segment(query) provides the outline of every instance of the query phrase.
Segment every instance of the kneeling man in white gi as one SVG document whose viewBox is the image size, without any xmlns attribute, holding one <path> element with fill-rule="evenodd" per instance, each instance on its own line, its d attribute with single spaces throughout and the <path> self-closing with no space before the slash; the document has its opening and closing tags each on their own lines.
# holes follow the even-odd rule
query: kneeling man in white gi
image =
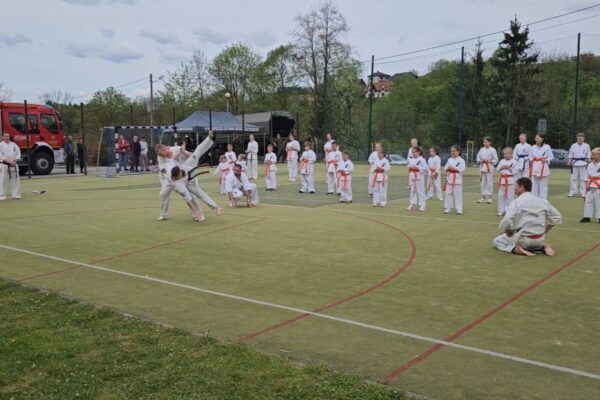
<svg viewBox="0 0 600 400">
<path fill-rule="evenodd" d="M 546 200 L 535 196 L 531 193 L 532 181 L 527 178 L 521 178 L 516 181 L 516 187 L 515 191 L 518 196 L 507 208 L 506 213 L 499 226 L 505 233 L 496 237 L 493 241 L 494 247 L 501 251 L 528 256 L 535 256 L 534 251 L 541 251 L 550 256 L 554 256 L 555 252 L 545 241 L 545 235 L 556 225 L 561 223 L 561 214 Z"/>
<path fill-rule="evenodd" d="M 248 207 L 255 207 L 259 202 L 258 190 L 256 184 L 249 182 L 246 174 L 242 172 L 242 168 L 239 164 L 235 164 L 232 171 L 227 175 L 225 183 L 225 189 L 227 193 L 229 201 L 229 206 L 232 208 L 237 208 L 238 201 L 244 197 L 246 197 L 246 202 Z"/>
</svg>

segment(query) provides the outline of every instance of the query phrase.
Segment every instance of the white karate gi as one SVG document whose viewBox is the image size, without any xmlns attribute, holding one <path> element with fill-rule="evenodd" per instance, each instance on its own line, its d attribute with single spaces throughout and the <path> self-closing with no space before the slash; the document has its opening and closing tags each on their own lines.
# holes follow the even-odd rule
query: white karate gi
<svg viewBox="0 0 600 400">
<path fill-rule="evenodd" d="M 543 248 L 545 241 L 545 230 L 546 222 L 551 225 L 558 225 L 562 222 L 560 213 L 546 200 L 538 197 L 529 192 L 525 192 L 516 198 L 508 207 L 505 215 L 500 223 L 499 228 L 504 231 L 508 229 L 512 229 L 516 232 L 510 237 L 504 233 L 496 237 L 493 241 L 494 247 L 502 251 L 511 253 L 517 244 L 529 251 L 537 251 Z"/>
<path fill-rule="evenodd" d="M 245 197 L 244 191 L 251 191 L 251 197 L 250 202 L 254 205 L 258 205 L 259 201 L 259 197 L 257 188 L 255 184 L 250 182 L 247 177 L 246 173 L 242 173 L 239 180 L 232 171 L 226 177 L 226 193 L 232 193 L 234 199 L 237 201 Z M 229 206 L 232 206 L 231 202 Z"/>
<path fill-rule="evenodd" d="M 570 191 L 569 196 L 578 196 L 578 185 L 581 196 L 585 196 L 586 192 L 585 182 L 587 178 L 587 166 L 591 159 L 591 150 L 589 144 L 583 142 L 580 146 L 577 142 L 571 145 L 568 153 L 568 157 L 571 162 Z"/>
<path fill-rule="evenodd" d="M 160 218 L 168 219 L 169 197 L 172 190 L 173 192 L 174 186 L 171 177 L 171 169 L 177 165 L 177 160 L 182 151 L 180 146 L 174 146 L 170 147 L 171 151 L 171 157 L 167 157 L 157 156 L 157 162 L 159 170 L 159 179 L 161 184 L 161 188 L 159 193 L 160 205 Z"/>
<path fill-rule="evenodd" d="M 509 160 L 501 159 L 496 168 L 499 175 L 498 186 L 498 207 L 497 209 L 499 214 L 504 214 L 512 201 L 513 201 L 515 188 L 514 184 L 515 180 L 514 175 L 514 171 L 518 169 L 518 160 L 514 159 Z M 509 169 L 500 169 L 505 166 L 509 167 Z"/>
<path fill-rule="evenodd" d="M 338 194 L 339 190 L 337 186 L 338 165 L 342 160 L 342 156 L 340 150 L 332 151 L 327 154 L 326 158 L 327 184 L 327 193 L 333 193 Z"/>
<path fill-rule="evenodd" d="M 532 180 L 532 193 L 537 196 L 543 199 L 547 199 L 548 193 L 548 179 L 550 172 L 549 163 L 554 158 L 550 146 L 545 144 L 541 147 L 537 145 L 532 146 L 529 158 L 530 162 L 530 168 L 529 175 Z"/>
<path fill-rule="evenodd" d="M 328 159 L 327 158 L 327 156 L 332 150 L 332 146 L 333 140 L 326 141 L 323 147 L 324 149 L 324 160 Z M 327 182 L 328 175 L 327 171 L 327 167 L 325 170 L 326 175 L 326 179 L 325 181 Z"/>
<path fill-rule="evenodd" d="M 265 168 L 265 173 L 266 189 L 276 189 L 277 183 L 276 184 L 277 160 L 277 155 L 272 152 L 265 154 L 264 158 Z"/>
<path fill-rule="evenodd" d="M 301 181 L 302 183 L 300 191 L 301 193 L 311 192 L 311 193 L 315 192 L 314 179 L 314 164 L 316 161 L 316 155 L 313 150 L 303 151 L 300 161 L 300 165 Z"/>
<path fill-rule="evenodd" d="M 425 179 L 428 168 L 427 163 L 423 157 L 419 156 L 410 160 L 408 164 L 409 174 L 409 180 L 410 206 L 414 206 L 418 204 L 422 211 L 425 209 L 426 202 L 425 183 Z"/>
<path fill-rule="evenodd" d="M 248 143 L 246 151 L 247 157 L 247 174 L 249 178 L 256 180 L 258 176 L 258 144 L 255 140 Z"/>
<path fill-rule="evenodd" d="M 462 157 L 459 156 L 455 158 L 449 158 L 444 168 L 446 172 L 445 192 L 446 192 L 444 207 L 447 210 L 455 209 L 457 213 L 462 214 L 463 212 L 463 195 L 462 191 L 463 181 L 463 174 L 466 167 L 466 163 Z M 458 170 L 458 172 L 452 172 L 448 171 L 449 167 L 452 167 Z"/>
<path fill-rule="evenodd" d="M 6 200 L 6 193 L 10 180 L 11 188 L 11 195 L 13 199 L 21 199 L 20 187 L 19 170 L 18 165 L 12 166 L 6 165 L 3 161 L 21 161 L 21 153 L 19 147 L 13 142 L 4 143 L 6 142 L 0 140 L 0 200 Z"/>
<path fill-rule="evenodd" d="M 288 167 L 288 171 L 289 181 L 296 181 L 297 173 L 298 153 L 300 150 L 300 146 L 298 140 L 294 140 L 287 143 L 286 146 L 286 154 L 287 152 L 286 158 Z"/>
<path fill-rule="evenodd" d="M 197 178 L 188 179 L 196 173 L 192 170 L 198 166 L 200 158 L 213 146 L 213 141 L 208 136 L 194 151 L 186 160 L 179 164 L 180 169 L 186 171 L 186 177 L 185 177 L 174 182 L 174 190 L 183 197 L 186 203 L 192 202 L 199 210 L 200 208 L 196 198 L 201 200 L 212 209 L 218 208 L 218 204 L 200 188 Z"/>
<path fill-rule="evenodd" d="M 514 156 L 518 163 L 518 167 L 513 172 L 513 177 L 517 180 L 522 177 L 528 177 L 529 173 L 529 157 L 532 147 L 529 143 L 525 142 L 525 144 L 519 143 L 514 147 Z"/>
<path fill-rule="evenodd" d="M 584 207 L 584 218 L 592 218 L 594 207 L 596 211 L 596 218 L 600 219 L 600 162 L 596 163 L 593 162 L 587 165 L 587 189 Z"/>
<path fill-rule="evenodd" d="M 481 196 L 493 196 L 493 186 L 494 168 L 498 161 L 498 156 L 495 148 L 490 146 L 489 148 L 483 147 L 478 152 L 476 159 L 480 166 L 480 178 Z"/>
<path fill-rule="evenodd" d="M 443 200 L 443 196 L 441 184 L 441 158 L 436 155 L 431 157 L 427 161 L 428 166 L 427 193 L 427 198 L 433 198 L 435 188 L 435 194 L 437 194 L 438 200 Z"/>
<path fill-rule="evenodd" d="M 225 179 L 231 170 L 229 162 L 226 161 L 224 162 L 219 163 L 214 173 L 214 175 L 219 177 L 220 194 L 226 194 L 225 187 Z"/>
<path fill-rule="evenodd" d="M 338 166 L 338 186 L 340 194 L 340 200 L 346 202 L 352 202 L 352 174 L 354 166 L 351 160 L 344 161 L 342 160 Z"/>
<path fill-rule="evenodd" d="M 389 162 L 386 158 L 375 160 L 374 167 L 375 170 L 379 169 L 383 169 L 383 171 L 375 171 L 373 179 L 371 183 L 373 190 L 373 205 L 385 207 L 387 205 L 388 183 L 388 175 L 391 167 Z"/>
<path fill-rule="evenodd" d="M 368 189 L 368 194 L 371 195 L 373 194 L 373 188 L 371 183 L 372 183 L 374 175 L 374 168 L 373 166 L 376 160 L 378 160 L 378 154 L 375 150 L 369 155 L 368 160 L 370 168 L 369 170 Z"/>
<path fill-rule="evenodd" d="M 230 166 L 230 171 L 233 171 L 233 168 L 237 162 L 237 156 L 235 152 L 233 151 L 227 151 L 225 154 L 226 159 Z"/>
</svg>

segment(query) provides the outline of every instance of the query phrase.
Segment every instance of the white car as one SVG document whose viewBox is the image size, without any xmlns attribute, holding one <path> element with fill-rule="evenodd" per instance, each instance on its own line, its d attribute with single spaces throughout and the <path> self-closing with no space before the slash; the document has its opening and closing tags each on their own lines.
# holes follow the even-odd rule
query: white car
<svg viewBox="0 0 600 400">
<path fill-rule="evenodd" d="M 386 156 L 389 161 L 391 165 L 398 165 L 403 166 L 407 165 L 407 160 L 403 157 L 397 154 L 390 154 Z"/>
</svg>

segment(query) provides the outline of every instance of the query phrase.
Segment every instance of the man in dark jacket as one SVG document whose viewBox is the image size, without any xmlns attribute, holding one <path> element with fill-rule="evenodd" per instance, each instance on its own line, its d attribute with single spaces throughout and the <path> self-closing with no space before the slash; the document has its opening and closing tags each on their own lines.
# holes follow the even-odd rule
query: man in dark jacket
<svg viewBox="0 0 600 400">
<path fill-rule="evenodd" d="M 64 149 L 66 157 L 66 173 L 69 174 L 74 174 L 75 172 L 74 171 L 75 155 L 71 136 L 68 136 L 66 141 L 65 144 Z"/>
<path fill-rule="evenodd" d="M 77 155 L 79 162 L 80 170 L 81 174 L 85 172 L 86 155 L 85 146 L 83 140 L 83 138 L 79 138 L 79 140 L 77 144 Z"/>
<path fill-rule="evenodd" d="M 139 141 L 137 136 L 133 136 L 133 152 L 132 169 L 136 172 L 138 172 L 139 163 L 141 151 L 141 145 Z"/>
</svg>

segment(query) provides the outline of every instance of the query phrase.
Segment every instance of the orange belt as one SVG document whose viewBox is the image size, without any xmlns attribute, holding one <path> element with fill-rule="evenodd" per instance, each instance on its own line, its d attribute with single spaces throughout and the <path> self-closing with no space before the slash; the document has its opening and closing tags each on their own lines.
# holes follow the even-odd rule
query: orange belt
<svg viewBox="0 0 600 400">
<path fill-rule="evenodd" d="M 437 179 L 437 168 L 430 168 L 429 172 L 429 176 L 427 190 L 428 192 L 431 188 L 431 181 Z"/>
<path fill-rule="evenodd" d="M 452 176 L 452 180 L 451 184 L 452 188 L 452 192 L 454 195 L 454 190 L 456 183 L 456 177 L 459 172 L 455 171 L 447 171 L 447 174 L 451 174 Z M 444 184 L 443 191 L 446 192 L 447 186 L 447 178 Z"/>
<path fill-rule="evenodd" d="M 343 190 L 346 191 L 347 189 L 348 178 L 349 174 L 348 174 L 344 171 L 340 171 L 338 179 L 338 187 L 340 186 L 339 179 L 343 177 L 344 182 L 343 186 Z"/>
<path fill-rule="evenodd" d="M 536 162 L 540 162 L 542 163 L 542 167 L 540 173 L 541 174 L 537 177 L 541 180 L 543 179 L 544 175 L 545 168 L 545 164 L 546 158 L 542 157 L 534 157 L 530 162 L 530 167 L 529 176 L 530 180 L 532 178 L 533 170 L 533 163 Z"/>
<path fill-rule="evenodd" d="M 596 188 L 600 189 L 600 177 L 589 177 L 588 175 L 588 183 L 586 186 L 586 192 L 590 190 L 593 183 L 596 187 Z"/>
<path fill-rule="evenodd" d="M 409 174 L 412 174 L 413 176 L 414 188 L 415 194 L 417 191 L 417 187 L 420 170 L 419 168 L 409 168 Z"/>
<path fill-rule="evenodd" d="M 539 239 L 544 237 L 546 235 L 542 233 L 543 234 L 527 235 L 529 236 L 525 236 L 530 239 Z"/>
<path fill-rule="evenodd" d="M 385 173 L 376 171 L 374 174 L 374 178 L 372 182 L 372 188 L 375 188 L 377 183 L 379 174 L 383 174 L 382 183 L 382 188 L 385 187 Z"/>
<path fill-rule="evenodd" d="M 268 177 L 270 173 L 270 171 L 271 163 L 267 163 L 269 164 L 266 164 L 265 169 L 265 175 Z"/>
<path fill-rule="evenodd" d="M 332 164 L 335 166 L 335 171 L 337 175 L 338 167 L 338 161 L 336 160 L 331 160 L 329 161 L 328 162 L 328 166 Z"/>
<path fill-rule="evenodd" d="M 309 172 L 309 159 L 306 158 L 301 160 L 301 173 L 304 174 L 308 174 Z"/>
<path fill-rule="evenodd" d="M 514 175 L 504 174 L 500 174 L 499 177 L 498 186 L 497 186 L 499 190 L 504 183 L 505 187 L 504 191 L 506 199 L 508 196 L 509 184 L 509 180 L 508 178 L 513 176 Z"/>
<path fill-rule="evenodd" d="M 219 185 L 221 185 L 223 181 L 223 178 L 224 174 L 229 172 L 231 170 L 228 168 L 226 169 L 224 168 L 221 169 L 221 174 L 219 176 Z"/>
<path fill-rule="evenodd" d="M 488 160 L 484 161 L 481 161 L 481 163 L 486 165 L 487 172 L 489 173 L 490 171 L 490 167 L 491 161 L 487 161 Z"/>
</svg>

